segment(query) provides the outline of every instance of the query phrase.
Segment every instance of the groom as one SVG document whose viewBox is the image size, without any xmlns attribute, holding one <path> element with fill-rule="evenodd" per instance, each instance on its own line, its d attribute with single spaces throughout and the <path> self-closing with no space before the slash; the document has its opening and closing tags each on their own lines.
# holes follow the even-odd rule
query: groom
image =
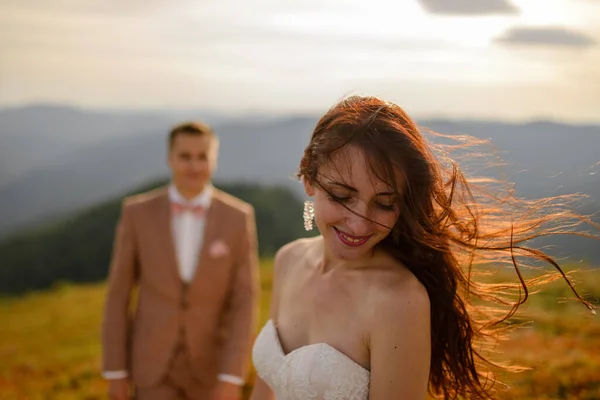
<svg viewBox="0 0 600 400">
<path fill-rule="evenodd" d="M 109 277 L 102 332 L 103 352 L 103 376 L 109 380 L 110 399 L 129 399 L 129 389 L 135 389 L 136 398 L 143 400 L 163 399 L 238 400 L 247 370 L 250 348 L 256 320 L 259 285 L 256 228 L 253 207 L 213 187 L 210 182 L 217 164 L 218 140 L 210 127 L 201 123 L 189 123 L 175 127 L 170 133 L 168 158 L 173 182 L 167 187 L 125 199 L 117 229 Z M 130 304 L 133 292 L 138 295 Z"/>
</svg>

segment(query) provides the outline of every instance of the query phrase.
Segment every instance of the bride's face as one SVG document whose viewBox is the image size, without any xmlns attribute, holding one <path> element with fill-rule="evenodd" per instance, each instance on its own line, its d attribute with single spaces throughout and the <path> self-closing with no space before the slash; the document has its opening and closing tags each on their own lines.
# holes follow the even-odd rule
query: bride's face
<svg viewBox="0 0 600 400">
<path fill-rule="evenodd" d="M 387 236 L 399 217 L 397 201 L 399 196 L 390 185 L 380 180 L 373 172 L 363 152 L 354 146 L 349 146 L 335 153 L 330 162 L 320 167 L 316 184 L 305 182 L 306 193 L 310 196 L 314 196 L 315 210 L 315 222 L 324 238 L 327 251 L 337 258 L 347 260 L 357 260 L 370 255 L 373 247 Z"/>
</svg>

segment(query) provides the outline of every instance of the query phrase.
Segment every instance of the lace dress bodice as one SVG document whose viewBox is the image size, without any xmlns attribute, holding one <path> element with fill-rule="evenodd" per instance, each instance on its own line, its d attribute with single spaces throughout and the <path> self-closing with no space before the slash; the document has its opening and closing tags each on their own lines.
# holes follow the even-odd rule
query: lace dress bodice
<svg viewBox="0 0 600 400">
<path fill-rule="evenodd" d="M 283 350 L 275 324 L 270 319 L 262 329 L 255 342 L 252 353 L 254 365 L 258 375 L 274 392 L 276 400 L 368 400 L 369 394 L 370 372 L 339 351 L 328 344 L 322 343 L 313 344 L 301 347 L 287 354 Z"/>
</svg>

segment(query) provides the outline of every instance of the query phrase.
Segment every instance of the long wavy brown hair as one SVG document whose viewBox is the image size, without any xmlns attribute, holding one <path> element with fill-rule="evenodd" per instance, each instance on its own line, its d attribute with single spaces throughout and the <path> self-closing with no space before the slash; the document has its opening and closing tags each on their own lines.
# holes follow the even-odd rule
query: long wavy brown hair
<svg viewBox="0 0 600 400">
<path fill-rule="evenodd" d="M 453 154 L 481 156 L 482 152 L 466 151 L 487 143 L 469 136 L 446 136 L 429 132 L 437 141 L 428 140 L 415 123 L 399 106 L 374 97 L 353 96 L 342 101 L 329 110 L 318 122 L 302 159 L 298 176 L 319 186 L 319 168 L 332 160 L 332 154 L 348 145 L 356 146 L 363 151 L 374 173 L 398 193 L 399 218 L 389 234 L 379 245 L 409 269 L 428 291 L 431 307 L 431 354 L 429 386 L 430 395 L 454 400 L 459 397 L 493 399 L 496 392 L 491 366 L 517 370 L 491 361 L 484 350 L 499 339 L 509 326 L 505 323 L 527 299 L 530 289 L 562 277 L 584 305 L 593 311 L 593 306 L 577 293 L 568 277 L 554 259 L 539 249 L 527 247 L 527 242 L 538 237 L 568 233 L 586 235 L 575 230 L 582 223 L 591 221 L 570 210 L 572 195 L 532 201 L 520 200 L 508 189 L 503 197 L 495 194 L 504 187 L 501 181 L 466 176 L 453 159 Z M 493 265 L 514 267 L 518 281 L 502 284 L 478 282 L 475 278 L 477 270 L 490 270 Z M 556 273 L 544 273 L 533 279 L 525 279 L 519 267 L 529 265 L 527 260 L 547 263 L 555 268 Z"/>
</svg>

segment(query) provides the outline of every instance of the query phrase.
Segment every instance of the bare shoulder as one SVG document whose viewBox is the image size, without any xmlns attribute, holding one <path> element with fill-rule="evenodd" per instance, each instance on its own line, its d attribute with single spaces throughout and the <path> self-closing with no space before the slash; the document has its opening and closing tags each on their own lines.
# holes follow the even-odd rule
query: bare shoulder
<svg viewBox="0 0 600 400">
<path fill-rule="evenodd" d="M 425 288 L 407 268 L 393 262 L 385 266 L 381 279 L 385 279 L 385 283 L 379 283 L 370 300 L 373 311 L 368 326 L 368 343 L 370 358 L 371 381 L 370 386 L 370 398 L 375 399 L 404 398 L 409 399 L 425 398 L 429 379 L 431 354 L 431 329 L 429 297 Z"/>
<path fill-rule="evenodd" d="M 285 279 L 295 272 L 300 272 L 306 269 L 304 267 L 312 255 L 317 254 L 322 245 L 322 237 L 318 236 L 318 237 L 298 239 L 288 243 L 280 248 L 277 252 L 274 259 L 274 282 L 281 283 L 283 278 Z"/>
<path fill-rule="evenodd" d="M 270 314 L 272 318 L 276 318 L 280 295 L 281 292 L 291 281 L 293 284 L 295 275 L 302 270 L 302 267 L 306 261 L 307 255 L 318 243 L 318 239 L 314 238 L 307 239 L 303 238 L 288 243 L 280 248 L 277 252 L 274 258 L 273 273 L 272 296 Z"/>
<path fill-rule="evenodd" d="M 428 293 L 426 289 L 420 281 L 404 266 L 395 264 L 382 269 L 369 289 L 370 306 L 373 311 L 371 318 L 373 327 L 380 326 L 390 327 L 390 324 L 397 324 L 400 326 L 406 326 L 406 324 L 425 319 L 429 320 L 430 316 L 430 301 Z"/>
<path fill-rule="evenodd" d="M 305 238 L 297 239 L 282 246 L 277 252 L 274 259 L 274 266 L 276 273 L 286 266 L 294 267 L 293 266 L 303 261 L 312 251 L 315 247 L 319 245 L 319 237 L 315 238 Z"/>
<path fill-rule="evenodd" d="M 286 244 L 280 248 L 277 252 L 276 257 L 285 257 L 294 254 L 303 253 L 312 249 L 317 246 L 320 242 L 321 237 L 313 237 L 311 238 L 300 238 Z"/>
</svg>

